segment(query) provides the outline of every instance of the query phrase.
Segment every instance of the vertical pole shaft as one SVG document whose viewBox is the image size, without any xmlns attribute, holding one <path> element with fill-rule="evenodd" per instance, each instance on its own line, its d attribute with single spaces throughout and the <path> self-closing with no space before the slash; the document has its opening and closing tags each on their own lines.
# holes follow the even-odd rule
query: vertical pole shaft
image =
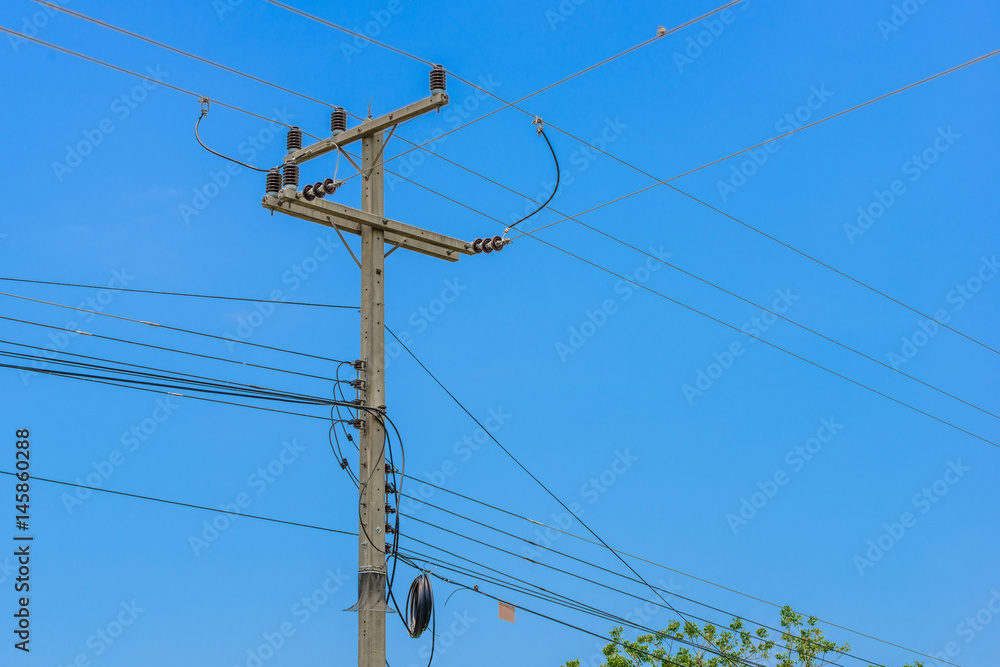
<svg viewBox="0 0 1000 667">
<path fill-rule="evenodd" d="M 360 479 L 359 582 L 360 596 L 358 644 L 358 667 L 385 667 L 386 608 L 384 604 L 386 585 L 385 536 L 385 431 L 383 425 L 369 414 L 362 414 L 364 428 L 360 436 Z M 384 232 L 365 225 L 362 229 L 361 292 L 361 357 L 365 364 L 364 404 L 372 409 L 385 404 L 384 307 Z M 384 216 L 383 169 L 376 165 L 383 141 L 383 131 L 362 139 L 362 168 L 369 176 L 362 181 L 362 209 L 379 216 Z"/>
</svg>

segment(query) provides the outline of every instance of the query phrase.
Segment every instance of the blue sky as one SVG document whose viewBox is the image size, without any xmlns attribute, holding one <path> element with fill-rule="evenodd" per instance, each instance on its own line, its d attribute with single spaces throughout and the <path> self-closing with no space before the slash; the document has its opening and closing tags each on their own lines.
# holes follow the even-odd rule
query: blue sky
<svg viewBox="0 0 1000 667">
<path fill-rule="evenodd" d="M 386 323 L 496 437 L 611 545 L 660 564 L 909 648 L 963 665 L 997 664 L 1000 653 L 1000 592 L 996 447 L 736 331 L 740 329 L 989 441 L 1000 442 L 997 424 L 998 331 L 998 60 L 990 59 L 672 182 L 679 189 L 962 333 L 948 330 L 662 185 L 583 216 L 580 220 L 758 305 L 749 305 L 569 220 L 539 232 L 539 238 L 635 282 L 630 283 L 526 237 L 497 254 L 447 263 L 400 251 L 386 261 Z M 358 303 L 358 269 L 330 230 L 262 210 L 263 175 L 231 167 L 196 144 L 197 98 L 4 35 L 0 81 L 7 94 L 0 139 L 10 186 L 0 225 L 1 276 L 346 305 Z M 357 546 L 352 537 L 99 493 L 72 501 L 72 489 L 36 482 L 32 486 L 32 653 L 1 647 L 3 665 L 251 665 L 269 636 L 291 629 L 264 665 L 352 664 L 356 654 L 355 579 Z M 523 102 L 524 109 L 662 180 L 996 50 L 1000 10 L 972 0 L 781 4 L 751 0 Z M 34 475 L 212 507 L 243 502 L 248 513 L 350 531 L 356 529 L 356 492 L 330 450 L 323 421 L 4 370 L 2 471 L 14 468 L 14 430 L 30 428 Z M 617 3 L 583 0 L 494 4 L 397 0 L 337 6 L 298 0 L 296 6 L 430 60 L 512 101 L 719 6 L 711 3 Z M 385 113 L 427 95 L 427 66 L 257 0 L 173 3 L 166 12 L 127 2 L 67 2 L 65 6 L 363 115 Z M 323 136 L 328 108 L 19 0 L 0 9 L 0 24 L 216 100 L 200 131 L 209 146 L 264 168 L 282 160 L 284 127 L 222 107 L 221 101 Z M 387 397 L 413 476 L 555 526 L 569 521 L 560 507 L 506 457 L 406 354 L 390 343 Z M 352 311 L 4 283 L 2 291 L 128 317 L 338 359 L 358 356 L 358 315 Z M 546 663 L 594 659 L 596 639 L 519 610 L 514 626 L 497 619 L 495 601 L 436 583 L 439 638 L 435 665 Z M 508 108 L 435 144 L 435 152 L 531 197 L 547 197 L 555 174 L 550 155 L 525 114 Z M 8 317 L 328 377 L 335 364 L 2 297 Z M 328 397 L 329 382 L 4 322 L 2 339 Z M 406 535 L 617 614 L 665 627 L 673 613 L 405 519 Z M 564 179 L 551 208 L 572 215 L 652 184 L 652 179 L 549 128 Z M 391 170 L 504 222 L 525 214 L 527 200 L 417 151 L 388 164 Z M 502 231 L 500 223 L 387 174 L 386 215 L 468 240 Z M 633 563 L 643 577 L 691 599 L 774 626 L 777 609 L 648 563 Z M 501 105 L 452 78 L 449 108 L 400 127 L 399 136 L 419 143 Z M 538 527 L 435 490 L 429 502 L 530 540 Z M 403 508 L 413 516 L 519 553 L 526 545 L 432 508 Z M 827 634 L 869 660 L 897 666 L 920 656 L 831 626 Z M 483 584 L 491 594 L 604 635 L 612 623 Z M 389 663 L 395 667 L 426 664 L 427 637 L 411 641 L 397 619 L 389 619 Z M 537 559 L 648 598 L 643 587 L 549 552 Z M 563 535 L 551 547 L 617 572 L 622 564 L 597 547 Z M 763 312 L 762 306 L 983 409 L 973 408 Z M 9 562 L 0 557 L 0 609 L 12 614 L 16 602 Z M 331 156 L 304 169 L 308 181 L 352 171 Z M 724 622 L 728 615 L 668 597 L 683 612 Z M 545 210 L 523 225 L 531 229 L 565 217 Z M 5 480 L 5 510 L 13 537 L 13 484 Z M 336 198 L 358 206 L 356 178 Z M 653 291 L 736 327 L 730 329 Z M 402 568 L 403 592 L 416 570 Z"/>
</svg>

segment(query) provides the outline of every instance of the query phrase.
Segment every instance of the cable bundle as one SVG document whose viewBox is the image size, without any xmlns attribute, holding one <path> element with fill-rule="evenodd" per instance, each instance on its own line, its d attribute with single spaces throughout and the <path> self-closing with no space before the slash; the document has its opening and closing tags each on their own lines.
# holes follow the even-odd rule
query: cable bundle
<svg viewBox="0 0 1000 667">
<path fill-rule="evenodd" d="M 418 638 L 429 625 L 433 613 L 434 601 L 432 585 L 429 576 L 422 571 L 411 584 L 407 599 L 407 629 L 411 638 Z"/>
</svg>

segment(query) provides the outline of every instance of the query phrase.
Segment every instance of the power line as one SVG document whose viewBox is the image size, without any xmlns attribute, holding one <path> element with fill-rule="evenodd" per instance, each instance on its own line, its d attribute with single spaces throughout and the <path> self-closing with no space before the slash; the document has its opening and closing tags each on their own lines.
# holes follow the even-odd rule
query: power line
<svg viewBox="0 0 1000 667">
<path fill-rule="evenodd" d="M 410 475 L 404 475 L 409 479 L 431 487 L 435 489 L 545 529 L 551 530 L 588 544 L 601 547 L 601 543 L 583 537 L 558 527 L 549 525 L 500 507 Z M 660 563 L 616 548 L 617 553 L 648 564 L 741 596 L 779 609 L 785 606 Z M 933 658 L 933 656 L 817 617 L 819 621 L 827 625 L 897 648 L 925 657 Z M 402 494 L 413 500 L 493 530 L 500 530 L 493 527 L 474 520 L 468 517 L 433 504 L 424 499 Z M 537 543 L 525 540 L 537 547 L 559 553 L 563 553 Z M 959 667 L 954 663 L 945 663 Z M 562 554 L 572 558 L 568 554 Z"/>
<path fill-rule="evenodd" d="M 91 314 L 150 326 L 204 337 L 212 339 L 225 341 L 310 358 L 337 363 L 345 362 L 343 360 L 335 359 L 272 346 L 255 343 L 245 340 L 229 338 L 188 329 L 181 328 L 149 321 L 135 319 L 87 309 L 77 306 L 71 306 L 4 292 L 0 292 L 0 296 L 4 296 Z"/>
<path fill-rule="evenodd" d="M 514 557 L 569 576 L 646 603 L 666 609 L 676 610 L 663 604 L 603 583 L 590 578 L 528 557 L 502 548 L 496 545 L 478 540 L 467 535 L 418 518 L 406 513 L 406 518 L 432 527 L 450 534 Z M 664 592 L 697 605 L 707 608 L 773 631 L 780 632 L 778 629 L 742 616 L 687 597 L 660 587 L 651 587 L 656 590 Z M 551 551 L 633 582 L 641 584 L 641 581 L 607 568 L 550 549 Z M 723 625 L 715 621 L 686 612 L 689 618 L 717 625 Z M 875 662 L 854 655 L 844 654 L 870 665 Z M 494 528 L 493 529 L 530 544 L 535 544 L 530 541 Z M 477 564 L 477 561 L 451 554 Z M 408 534 L 407 539 L 418 541 Z M 435 545 L 427 545 L 437 549 Z"/>
<path fill-rule="evenodd" d="M 713 287 L 745 302 L 755 307 L 760 308 L 773 315 L 792 324 L 839 346 L 847 350 L 859 355 L 892 371 L 917 382 L 933 390 L 943 394 L 949 397 L 995 418 L 1000 418 L 999 416 L 968 401 L 921 380 L 870 356 L 841 343 L 816 331 L 798 323 L 793 320 L 759 305 L 734 293 L 719 286 L 692 273 L 682 269 L 659 258 L 653 257 L 662 263 L 672 268 Z M 194 59 L 242 76 L 257 82 L 265 84 L 283 91 L 291 93 L 308 100 L 314 102 L 328 106 L 333 106 L 328 103 L 322 101 L 296 92 L 291 90 L 271 83 L 267 81 L 228 67 L 200 57 L 185 51 L 171 47 L 162 43 L 151 40 L 140 35 L 117 27 L 71 10 L 65 10 L 67 13 L 92 22 L 96 24 L 128 35 L 181 54 Z M 616 237 L 591 226 L 581 222 L 571 215 L 563 219 L 571 219 L 583 226 L 607 237 L 615 241 L 647 256 L 654 257 L 649 253 L 644 251 Z M 480 177 L 484 179 L 530 200 L 530 198 L 507 187 L 459 164 L 441 156 L 440 157 L 446 161 Z M 613 59 L 638 48 L 638 46 L 631 49 L 591 67 L 583 71 L 589 71 Z M 674 29 L 677 30 L 705 18 L 705 15 L 679 27 Z M 43 0 L 35 0 L 35 1 L 48 6 L 51 5 Z M 659 36 L 640 45 L 641 46 L 659 38 Z M 65 9 L 52 4 L 52 7 L 60 10 Z M 525 97 L 518 100 L 512 104 L 522 101 L 528 97 Z M 551 84 L 548 89 L 562 82 L 560 81 L 555 84 Z M 407 143 L 413 144 L 413 142 L 400 138 Z M 698 201 L 703 204 L 710 207 L 712 207 L 705 202 Z M 559 223 L 559 221 L 545 226 L 546 227 Z M 348 306 L 334 306 L 337 307 L 352 308 Z M 714 11 L 720 11 L 726 7 L 723 7 Z M 350 114 L 356 118 L 361 118 L 354 114 Z M 722 214 L 727 215 L 721 211 L 717 211 Z M 919 84 L 911 84 L 911 87 Z M 855 108 L 869 104 L 870 102 Z M 926 78 L 924 81 L 930 80 Z M 840 114 L 846 113 L 846 111 Z"/>
<path fill-rule="evenodd" d="M 199 400 L 284 414 L 294 416 L 318 419 L 328 421 L 329 417 L 294 412 L 261 406 L 257 406 L 193 395 L 187 395 L 162 389 L 130 385 L 121 380 L 94 378 L 86 377 L 81 374 L 75 374 L 57 370 L 41 369 L 11 364 L 0 364 L 0 368 L 5 368 L 27 372 L 44 374 L 91 382 L 124 388 Z"/>
<path fill-rule="evenodd" d="M 196 357 L 220 361 L 227 363 L 245 366 L 317 379 L 330 383 L 332 379 L 327 377 L 235 360 L 211 355 L 207 355 L 188 351 L 113 337 L 51 325 L 0 315 L 0 320 L 6 320 L 39 327 L 105 340 L 133 345 Z"/>
<path fill-rule="evenodd" d="M 669 184 L 672 180 L 749 151 L 789 135 L 838 117 L 1000 54 L 998 49 L 936 74 L 830 116 L 819 120 L 714 161 L 666 180 L 662 180 L 629 162 L 617 157 L 548 121 L 549 125 L 566 136 L 605 155 L 643 175 L 656 181 L 656 185 L 666 185 L 677 192 L 709 208 L 782 246 L 923 317 L 935 321 L 943 327 L 999 355 L 1000 351 L 968 335 L 961 332 L 861 281 L 807 254 L 691 195 Z M 619 54 L 513 102 L 509 102 L 492 92 L 450 71 L 453 77 L 489 96 L 501 102 L 504 106 L 475 120 L 480 120 L 505 108 L 513 108 L 533 118 L 535 114 L 521 108 L 517 104 L 543 91 L 611 61 L 657 39 L 653 38 Z M 417 61 L 433 65 L 429 61 L 366 36 L 355 33 L 343 27 L 274 0 L 266 1 L 330 27 L 361 38 Z M 673 32 L 705 18 L 736 3 L 732 2 L 668 32 Z M 399 158 L 403 153 L 389 159 Z M 631 194 L 637 194 L 647 188 Z M 433 140 L 441 139 L 442 135 Z"/>
<path fill-rule="evenodd" d="M 261 303 L 341 309 L 359 310 L 357 306 L 339 305 L 308 302 L 300 302 L 281 300 L 263 299 L 218 295 L 152 290 L 73 283 L 49 281 L 8 277 L 0 277 L 0 281 L 4 281 L 35 284 L 104 290 L 116 292 L 124 292 L 163 295 L 196 298 Z M 42 0 L 32 0 L 38 2 Z"/>
<path fill-rule="evenodd" d="M 130 493 L 103 488 L 44 478 L 31 475 L 30 480 L 71 487 L 126 497 L 202 510 L 239 516 L 264 521 L 346 535 L 356 537 L 357 533 L 302 523 L 236 512 L 219 508 L 215 508 L 137 494 Z M 0 474 L 17 477 L 18 473 L 0 470 Z"/>
<path fill-rule="evenodd" d="M 742 329 L 675 299 L 644 284 L 617 273 L 609 269 L 535 236 L 533 232 L 528 232 L 532 239 L 642 289 L 744 335 L 838 377 L 952 428 L 993 446 L 1000 448 L 1000 444 L 969 431 L 950 422 L 886 394 L 851 378 L 769 341 L 742 330 Z M 485 213 L 405 177 L 395 174 L 398 177 L 425 189 L 468 209 L 493 220 L 502 225 L 501 221 Z"/>
<path fill-rule="evenodd" d="M 168 371 L 161 373 L 154 373 L 141 370 L 133 370 L 63 359 L 49 359 L 41 356 L 19 352 L 0 350 L 0 355 L 22 360 L 46 362 L 80 369 L 122 373 L 126 375 L 166 381 L 188 383 L 182 386 L 152 385 L 167 388 L 183 389 L 211 393 L 220 393 L 215 390 L 230 390 L 236 392 L 228 395 L 235 395 L 266 400 L 283 400 L 289 402 L 326 406 L 331 404 L 328 400 L 303 394 L 269 389 L 264 387 L 179 373 L 174 374 Z M 132 365 L 122 362 L 109 361 L 125 365 Z M 136 379 L 128 382 L 142 383 Z"/>
<path fill-rule="evenodd" d="M 699 277 L 694 274 L 684 270 L 676 266 L 664 261 L 660 258 L 655 258 L 670 267 L 698 280 L 715 288 L 724 292 L 749 304 L 753 305 L 758 308 L 761 308 L 766 311 L 780 318 L 793 324 L 794 325 L 822 338 L 854 353 L 878 364 L 882 366 L 919 383 L 934 390 L 962 403 L 996 418 L 1000 418 L 996 414 L 986 410 L 970 402 L 935 386 L 925 382 L 900 370 L 895 368 L 890 365 L 883 362 L 841 343 L 816 331 L 802 325 L 790 319 L 763 307 L 730 291 L 723 288 L 707 280 L 703 279 Z M 270 83 L 262 79 L 257 78 L 227 67 L 202 58 L 193 54 L 177 49 L 168 46 L 159 42 L 154 41 L 137 34 L 123 29 L 118 28 L 114 26 L 95 19 L 91 19 L 91 18 L 77 12 L 74 12 L 70 10 L 65 10 L 66 12 L 79 17 L 93 22 L 97 24 L 129 35 L 134 37 L 154 44 L 172 51 L 175 51 L 184 55 L 209 64 L 240 75 L 248 78 L 255 81 L 269 85 L 273 87 L 279 88 L 284 91 L 292 93 L 309 100 L 326 106 L 330 106 L 329 104 L 308 96 L 302 95 L 290 90 Z M 652 256 L 650 254 L 639 249 L 621 240 L 594 227 L 585 224 L 576 219 L 574 216 L 570 216 L 563 219 L 564 220 L 571 219 L 585 227 L 592 230 L 620 243 L 637 251 L 648 256 Z M 729 217 L 741 224 L 746 224 L 741 221 L 729 215 L 705 202 L 679 190 L 677 191 L 686 196 L 688 196 L 702 204 L 710 208 L 727 217 Z M 893 92 L 871 101 L 853 108 L 849 110 L 842 112 L 837 115 L 842 115 L 848 111 L 856 109 L 871 103 L 879 100 L 906 89 L 904 88 Z M 930 80 L 938 76 L 942 76 L 947 73 L 968 65 L 976 61 L 971 61 L 965 65 L 953 69 L 930 78 L 917 83 L 909 85 L 907 88 L 912 87 L 919 84 Z M 450 163 L 463 168 L 484 178 L 513 192 L 517 192 L 505 187 L 504 186 L 473 171 L 459 165 L 451 160 L 446 160 Z M 551 226 L 561 221 L 556 222 L 537 229 L 530 233 L 532 234 L 536 232 L 545 227 Z M 50 4 L 42 0 L 35 0 L 35 1 L 48 6 Z M 348 306 L 332 306 L 330 307 L 347 308 L 353 308 Z M 858 281 L 845 274 L 842 274 L 852 280 Z M 930 317 L 920 313 L 917 311 L 913 311 L 925 317 Z M 530 198 L 525 195 L 521 195 L 521 193 L 516 193 L 523 197 Z M 994 348 L 990 348 L 981 343 L 980 344 L 987 348 L 992 350 Z M 250 343 L 243 341 L 247 344 L 252 345 L 256 345 L 258 344 Z M 816 121 L 818 122 L 809 125 L 815 125 L 823 121 Z M 122 290 L 125 291 L 141 291 L 139 290 Z M 779 243 L 782 243 L 776 239 L 771 239 Z M 209 298 L 224 298 L 222 297 L 206 297 Z M 64 9 L 57 6 L 52 6 L 59 9 Z M 826 267 L 832 270 L 836 271 L 836 269 L 832 269 L 832 267 Z M 294 354 L 302 354 L 304 353 L 292 352 Z M 521 98 L 518 102 L 523 100 L 528 98 Z M 656 178 L 648 174 L 645 174 L 652 178 Z M 404 179 L 412 183 L 414 182 L 409 180 L 409 179 Z M 529 234 L 527 232 L 521 235 L 521 236 Z M 942 325 L 950 329 L 952 328 L 947 326 L 942 324 Z M 596 65 L 588 69 L 592 69 L 598 65 Z M 650 188 L 645 188 L 640 191 L 643 191 Z M 862 283 L 858 283 L 867 287 L 869 287 Z M 777 137 L 771 141 L 780 138 L 782 137 Z M 413 143 L 403 139 L 408 143 Z M 664 180 L 663 184 L 668 184 Z M 887 298 L 893 299 L 887 296 L 883 294 Z M 320 305 L 318 304 L 308 304 L 311 305 Z M 989 56 L 983 56 L 981 59 Z M 43 281 L 34 281 L 37 282 L 45 282 Z M 694 21 L 701 20 L 702 19 L 697 19 Z M 619 55 L 624 55 L 627 51 L 622 54 Z M 676 190 L 677 189 L 672 187 L 674 186 L 669 186 L 671 187 Z M 33 282 L 31 281 L 23 281 L 26 282 Z M 16 297 L 19 298 L 26 298 L 24 297 Z M 278 348 L 270 348 L 273 349 L 280 349 Z M 978 343 L 980 341 L 973 341 Z M 14 295 L 7 295 L 10 296 L 16 296 Z M 720 12 L 721 10 L 715 10 Z M 510 104 L 516 104 L 516 102 Z M 679 177 L 673 177 L 678 179 Z M 655 186 L 649 186 L 654 188 Z M 577 214 L 578 216 L 583 214 Z M 498 219 L 497 222 L 501 222 Z M 58 305 L 57 303 L 52 305 Z M 268 345 L 263 347 L 269 347 Z M 311 354 L 306 356 L 312 356 Z M 805 129 L 803 128 L 797 128 L 800 129 Z M 746 150 L 751 150 L 753 147 L 752 148 Z M 588 210 L 584 213 L 589 212 Z M 91 311 L 85 311 L 88 312 L 93 312 Z M 551 85 L 556 85 L 555 83 Z M 572 136 L 571 134 L 567 136 Z M 672 178 L 668 180 L 673 180 Z M 624 198 L 619 198 L 619 200 Z M 589 210 L 594 210 L 593 208 Z M 193 294 L 189 296 L 194 296 Z M 300 305 L 305 305 L 304 303 Z M 905 305 L 904 303 L 900 305 Z M 66 305 L 62 307 L 67 307 Z M 960 333 L 959 331 L 955 333 Z M 224 340 L 229 340 L 228 338 Z M 334 361 L 339 361 L 338 359 Z M 603 63 L 599 63 L 599 65 Z M 780 135 L 785 136 L 787 135 Z M 492 219 L 496 220 L 495 218 Z M 434 155 L 434 153 L 431 154 Z M 791 133 L 786 133 L 787 134 Z"/>
<path fill-rule="evenodd" d="M 565 510 L 572 514 L 571 510 L 545 485 L 533 474 L 504 446 L 500 442 L 424 365 L 386 325 L 386 329 L 428 374 L 453 400 L 513 462 Z M 685 617 L 677 610 L 629 564 L 616 552 L 585 522 L 581 518 L 577 517 L 580 524 L 627 568 L 668 607 L 683 618 Z"/>
<path fill-rule="evenodd" d="M 185 94 L 196 98 L 200 100 L 203 96 L 199 94 L 162 81 L 106 62 L 34 37 L 29 36 L 2 26 L 0 26 L 0 32 L 8 34 L 20 39 L 27 40 L 38 44 L 129 75 Z M 230 104 L 225 103 L 212 98 L 213 103 L 245 114 L 262 120 L 286 127 L 292 127 L 276 119 L 266 117 Z"/>
</svg>

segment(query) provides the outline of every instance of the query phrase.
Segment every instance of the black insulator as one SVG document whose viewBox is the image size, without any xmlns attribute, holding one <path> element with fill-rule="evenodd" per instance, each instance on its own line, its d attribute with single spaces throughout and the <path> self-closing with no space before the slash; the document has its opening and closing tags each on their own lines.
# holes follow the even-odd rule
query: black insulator
<svg viewBox="0 0 1000 667">
<path fill-rule="evenodd" d="M 283 168 L 283 186 L 294 186 L 297 190 L 299 177 L 299 166 L 293 163 L 286 163 Z"/>
<path fill-rule="evenodd" d="M 313 192 L 313 186 L 307 184 L 303 189 L 301 194 L 303 198 L 307 201 L 312 201 L 316 198 Z"/>
<path fill-rule="evenodd" d="M 474 253 L 478 254 L 484 251 L 482 247 L 483 239 L 478 238 L 473 242 L 472 247 Z"/>
<path fill-rule="evenodd" d="M 347 130 L 347 115 L 345 110 L 341 107 L 334 107 L 331 116 L 331 133 L 335 134 Z"/>
<path fill-rule="evenodd" d="M 331 178 L 326 178 L 322 183 L 322 188 L 325 194 L 333 194 L 339 187 L 338 183 Z"/>
<path fill-rule="evenodd" d="M 488 253 L 486 254 L 493 252 L 494 247 L 493 246 L 492 239 L 486 238 L 488 239 L 483 239 L 482 244 L 482 248 L 483 252 Z"/>
<path fill-rule="evenodd" d="M 302 132 L 300 128 L 295 125 L 288 130 L 286 146 L 289 153 L 296 151 L 302 148 Z"/>
<path fill-rule="evenodd" d="M 266 182 L 266 194 L 277 194 L 281 189 L 282 183 L 281 174 L 277 168 L 273 168 L 267 173 Z"/>
<path fill-rule="evenodd" d="M 495 251 L 501 251 L 505 244 L 503 239 L 499 236 L 495 236 L 492 240 L 492 246 Z"/>
<path fill-rule="evenodd" d="M 446 90 L 446 72 L 442 65 L 434 65 L 434 66 L 430 73 L 430 88 L 431 92 L 444 91 Z"/>
<path fill-rule="evenodd" d="M 319 198 L 323 198 L 327 194 L 323 186 L 323 182 L 316 182 L 312 187 L 312 191 L 315 197 Z"/>
</svg>

